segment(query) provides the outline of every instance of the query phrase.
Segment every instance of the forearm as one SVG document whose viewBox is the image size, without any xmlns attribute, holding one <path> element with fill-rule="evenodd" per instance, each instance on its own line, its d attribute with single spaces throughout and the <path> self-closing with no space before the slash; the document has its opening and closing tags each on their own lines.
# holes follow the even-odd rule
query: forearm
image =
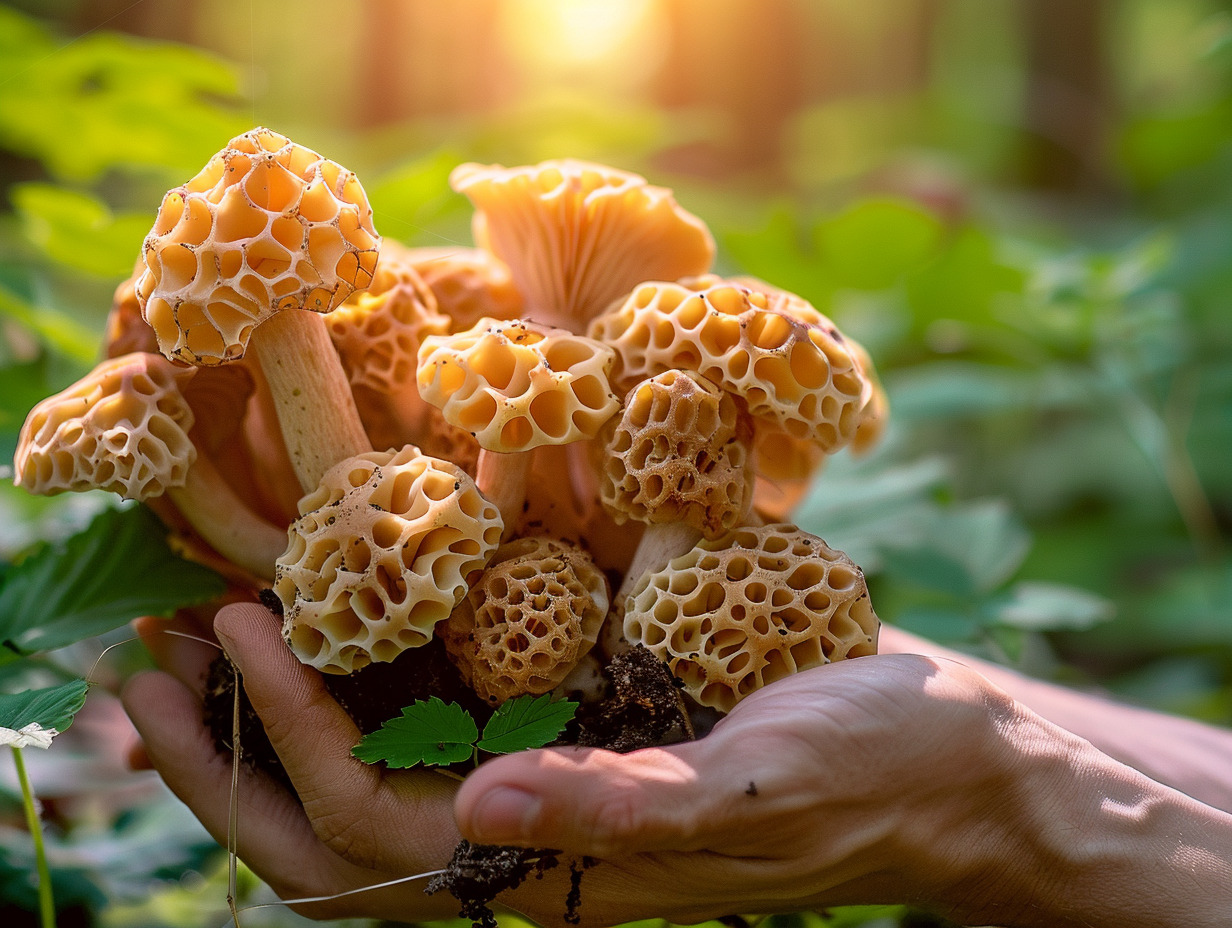
<svg viewBox="0 0 1232 928">
<path fill-rule="evenodd" d="M 1025 720 L 1011 733 L 1019 759 L 1002 830 L 990 833 L 981 852 L 988 865 L 974 867 L 967 884 L 981 889 L 958 914 L 982 924 L 989 922 L 1022 928 L 1104 928 L 1162 928 L 1182 924 L 1194 928 L 1232 925 L 1232 817 L 1160 784 L 1102 754 L 1087 743 L 1039 719 Z"/>
<path fill-rule="evenodd" d="M 915 653 L 950 658 L 973 668 L 1035 713 L 1086 740 L 1110 757 L 1217 809 L 1232 812 L 1232 732 L 1190 720 L 1116 703 L 1107 699 L 1027 677 L 1005 668 L 943 647 L 889 626 L 882 629 L 881 646 L 882 653 Z"/>
</svg>

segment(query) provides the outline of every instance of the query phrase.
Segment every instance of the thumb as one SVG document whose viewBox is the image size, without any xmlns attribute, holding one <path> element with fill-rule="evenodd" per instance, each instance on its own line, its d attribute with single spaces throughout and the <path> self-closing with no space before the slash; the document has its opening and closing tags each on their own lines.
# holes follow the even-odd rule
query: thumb
<svg viewBox="0 0 1232 928">
<path fill-rule="evenodd" d="M 489 760 L 468 776 L 455 799 L 455 814 L 460 832 L 472 842 L 552 848 L 578 855 L 610 858 L 651 850 L 697 850 L 724 825 L 733 800 L 715 789 L 704 771 L 711 770 L 703 740 L 665 748 L 646 748 L 625 755 L 595 748 L 563 748 L 528 751 Z"/>
</svg>

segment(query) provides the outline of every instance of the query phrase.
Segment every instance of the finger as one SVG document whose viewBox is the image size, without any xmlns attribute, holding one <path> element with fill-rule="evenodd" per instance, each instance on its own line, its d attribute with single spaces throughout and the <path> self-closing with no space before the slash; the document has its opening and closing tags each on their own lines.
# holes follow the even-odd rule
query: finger
<svg viewBox="0 0 1232 928">
<path fill-rule="evenodd" d="M 649 748 L 622 755 L 599 749 L 554 749 L 524 752 L 488 761 L 468 776 L 455 801 L 455 815 L 462 834 L 479 843 L 553 847 L 575 854 L 609 858 L 644 851 L 701 849 L 714 836 L 732 827 L 746 786 L 743 775 L 716 776 L 716 762 L 721 770 L 722 758 L 713 758 L 711 748 L 702 741 L 665 748 Z"/>
</svg>

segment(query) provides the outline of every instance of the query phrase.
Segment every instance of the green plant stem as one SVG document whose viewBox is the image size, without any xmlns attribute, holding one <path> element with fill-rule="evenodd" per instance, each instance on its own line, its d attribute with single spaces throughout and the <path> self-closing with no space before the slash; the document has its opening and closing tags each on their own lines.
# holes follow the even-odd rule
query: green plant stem
<svg viewBox="0 0 1232 928">
<path fill-rule="evenodd" d="M 28 827 L 31 834 L 34 846 L 39 883 L 38 888 L 41 928 L 55 928 L 56 920 L 50 870 L 47 863 L 41 827 L 24 762 L 24 757 L 20 748 L 13 746 L 12 750 L 23 800 Z"/>
</svg>

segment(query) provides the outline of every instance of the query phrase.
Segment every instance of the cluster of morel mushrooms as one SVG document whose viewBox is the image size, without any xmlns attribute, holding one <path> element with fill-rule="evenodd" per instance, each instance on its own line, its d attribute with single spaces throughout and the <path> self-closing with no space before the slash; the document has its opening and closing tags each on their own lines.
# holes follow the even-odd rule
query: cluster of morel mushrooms
<svg viewBox="0 0 1232 928">
<path fill-rule="evenodd" d="M 345 674 L 440 638 L 464 680 L 491 706 L 523 693 L 601 694 L 607 661 L 638 643 L 662 660 L 695 703 L 725 712 L 752 691 L 798 670 L 875 651 L 878 625 L 861 572 L 844 554 L 785 521 L 828 455 L 869 446 L 885 427 L 886 403 L 866 353 L 802 298 L 753 279 L 713 276 L 714 241 L 704 224 L 638 175 L 572 159 L 514 168 L 465 164 L 453 171 L 450 184 L 472 201 L 475 247 L 409 248 L 378 237 L 364 190 L 353 173 L 266 128 L 236 137 L 191 180 L 166 194 L 132 277 L 118 288 L 107 332 L 107 359 L 80 382 L 37 405 L 24 425 L 15 461 L 16 483 L 37 494 L 102 488 L 154 506 L 185 555 L 206 562 L 249 591 L 272 587 L 283 605 L 284 637 L 299 659 L 327 673 Z"/>
</svg>

